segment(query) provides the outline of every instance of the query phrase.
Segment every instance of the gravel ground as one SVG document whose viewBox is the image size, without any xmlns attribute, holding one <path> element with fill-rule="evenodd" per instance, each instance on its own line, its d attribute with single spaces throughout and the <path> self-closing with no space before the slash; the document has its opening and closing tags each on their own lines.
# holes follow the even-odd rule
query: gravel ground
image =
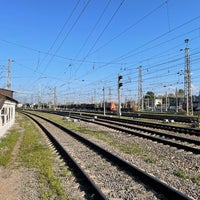
<svg viewBox="0 0 200 200">
<path fill-rule="evenodd" d="M 114 131 L 110 129 L 90 123 L 90 124 L 81 121 L 76 123 L 78 125 L 94 131 L 103 131 L 105 135 L 122 144 L 137 144 L 146 150 L 142 152 L 142 155 L 133 155 L 123 152 L 107 143 L 85 134 L 81 134 L 116 154 L 126 159 L 126 160 L 148 172 L 186 194 L 196 200 L 200 199 L 200 185 L 195 184 L 190 177 L 200 177 L 200 156 L 179 150 L 175 148 L 170 148 L 166 145 L 153 142 L 119 132 Z M 38 200 L 39 198 L 37 172 L 26 169 L 14 169 L 14 167 L 6 168 L 0 167 L 0 196 L 2 200 L 23 200 L 27 199 L 32 200 Z M 84 199 L 84 194 L 76 180 L 72 177 L 68 180 L 65 179 L 60 175 L 61 180 L 66 189 L 67 192 L 73 195 L 74 199 L 77 199 L 76 193 L 79 193 L 79 199 Z M 63 172 L 63 163 L 52 149 L 53 154 L 56 158 L 55 165 L 55 170 L 58 174 Z M 174 175 L 174 172 L 182 170 L 188 177 L 182 178 Z M 143 159 L 148 157 L 154 161 L 150 163 Z M 17 148 L 16 146 L 15 152 L 17 152 Z"/>
<path fill-rule="evenodd" d="M 56 138 L 67 150 L 72 156 L 86 172 L 101 189 L 104 193 L 108 199 L 152 199 L 150 200 L 160 199 L 161 194 L 158 199 L 158 194 L 145 187 L 144 185 L 140 183 L 131 176 L 126 173 L 110 163 L 100 155 L 78 141 L 61 130 L 57 129 L 52 125 L 41 120 L 40 120 L 50 132 L 54 129 L 53 133 Z M 78 197 L 78 192 L 77 195 Z"/>
<path fill-rule="evenodd" d="M 15 124 L 12 128 L 16 129 L 16 128 L 20 130 L 21 135 L 12 153 L 12 157 L 9 166 L 5 167 L 1 166 L 0 169 L 0 200 L 41 200 L 39 185 L 42 184 L 39 182 L 37 170 L 29 169 L 20 167 L 20 163 L 17 159 L 17 156 L 20 145 L 23 138 L 23 130 L 21 130 L 17 119 Z M 66 168 L 65 164 L 55 150 L 50 144 L 46 136 L 41 132 L 44 136 L 44 140 L 40 141 L 49 146 L 52 151 L 52 155 L 54 159 L 54 166 L 53 164 L 55 174 L 59 177 L 64 187 L 66 194 L 69 194 L 69 199 L 83 199 L 84 194 L 79 187 L 80 187 L 73 175 L 66 176 L 66 173 L 71 173 Z M 21 115 L 18 115 L 17 118 L 18 119 L 22 117 Z M 76 197 L 78 193 L 81 198 Z M 65 178 L 68 177 L 68 179 Z"/>
<path fill-rule="evenodd" d="M 142 168 L 145 171 L 149 173 L 162 180 L 168 184 L 195 199 L 200 199 L 200 185 L 196 184 L 190 180 L 193 178 L 181 178 L 174 175 L 174 172 L 182 171 L 189 177 L 200 177 L 200 155 L 196 155 L 180 150 L 175 149 L 177 148 L 172 148 L 167 145 L 162 144 L 130 135 L 112 130 L 107 128 L 90 123 L 90 124 L 81 121 L 79 125 L 91 130 L 96 131 L 100 130 L 104 132 L 104 134 L 110 137 L 121 144 L 128 144 L 130 145 L 135 143 L 139 145 L 144 149 L 146 149 L 142 154 L 138 156 L 136 155 L 132 155 L 124 153 L 100 140 L 93 138 L 91 139 L 91 136 L 85 135 L 86 137 L 102 146 L 130 162 L 138 167 Z M 153 163 L 146 162 L 144 161 L 144 157 L 153 159 Z"/>
</svg>

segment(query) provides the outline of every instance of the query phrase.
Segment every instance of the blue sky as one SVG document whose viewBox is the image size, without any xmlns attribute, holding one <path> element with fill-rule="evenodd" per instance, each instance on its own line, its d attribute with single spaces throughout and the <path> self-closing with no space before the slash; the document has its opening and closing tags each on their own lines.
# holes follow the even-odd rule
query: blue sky
<svg viewBox="0 0 200 200">
<path fill-rule="evenodd" d="M 54 88 L 56 88 L 57 99 L 59 103 L 68 102 L 83 102 L 102 101 L 103 87 L 105 88 L 107 100 L 117 101 L 117 77 L 119 73 L 123 76 L 122 99 L 137 99 L 138 91 L 138 67 L 142 65 L 143 92 L 152 91 L 157 95 L 167 93 L 174 93 L 175 88 L 183 89 L 183 75 L 176 74 L 184 69 L 184 59 L 185 39 L 189 39 L 188 47 L 190 51 L 193 93 L 198 95 L 200 88 L 199 78 L 200 72 L 199 66 L 200 50 L 200 0 L 194 0 L 100 0 L 27 0 L 0 0 L 0 20 L 1 24 L 0 39 L 0 87 L 5 88 L 6 82 L 8 59 L 14 60 L 11 64 L 11 88 L 15 93 L 15 98 L 23 102 L 37 102 L 39 96 L 45 101 L 52 101 Z"/>
</svg>

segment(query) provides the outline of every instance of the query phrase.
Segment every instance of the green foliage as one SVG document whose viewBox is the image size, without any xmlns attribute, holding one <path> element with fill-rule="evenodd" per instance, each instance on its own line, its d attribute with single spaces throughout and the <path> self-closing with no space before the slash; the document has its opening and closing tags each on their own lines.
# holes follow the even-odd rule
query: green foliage
<svg viewBox="0 0 200 200">
<path fill-rule="evenodd" d="M 200 176 L 195 176 L 197 177 L 193 177 L 191 178 L 192 182 L 197 184 L 200 185 Z"/>
<path fill-rule="evenodd" d="M 11 159 L 12 154 L 14 146 L 15 146 L 18 139 L 20 135 L 17 130 L 12 130 L 14 129 L 10 130 L 7 136 L 2 138 L 1 137 L 0 144 L 0 165 L 4 166 L 8 165 Z"/>
<path fill-rule="evenodd" d="M 77 123 L 65 121 L 59 116 L 49 114 L 45 113 L 41 113 L 39 114 L 50 119 L 68 128 L 81 133 L 88 134 L 101 140 L 105 142 L 125 153 L 138 156 L 146 162 L 149 163 L 156 164 L 157 160 L 161 159 L 165 159 L 165 157 L 159 156 L 157 157 L 159 158 L 150 157 L 148 152 L 149 150 L 142 147 L 138 144 L 133 141 L 128 142 L 123 144 L 122 141 L 113 140 L 113 137 L 108 134 L 105 133 L 107 132 L 99 131 L 93 131 L 89 130 L 86 128 L 82 127 Z M 175 171 L 174 170 L 174 175 L 184 179 L 188 179 L 192 180 L 193 183 L 200 184 L 200 177 L 192 177 L 184 173 L 184 171 L 180 169 L 179 169 Z M 87 168 L 91 168 L 93 167 L 90 163 Z M 161 167 L 166 169 L 164 170 L 170 170 L 164 166 Z M 148 121 L 150 121 L 146 119 L 142 119 L 140 120 Z M 153 96 L 152 92 L 147 93 Z"/>
<path fill-rule="evenodd" d="M 145 98 L 148 98 L 152 100 L 152 98 L 153 100 L 155 95 L 154 92 L 150 91 L 148 91 L 145 96 Z"/>
<path fill-rule="evenodd" d="M 185 173 L 183 170 L 179 169 L 175 171 L 174 170 L 174 175 L 179 177 L 183 179 L 190 179 L 192 182 L 197 184 L 200 185 L 200 176 L 196 176 L 194 177 Z"/>
<path fill-rule="evenodd" d="M 53 198 L 63 200 L 61 199 L 66 200 L 67 198 L 61 185 L 60 179 L 56 177 L 53 170 L 53 161 L 51 153 L 48 147 L 42 142 L 43 140 L 42 136 L 38 133 L 38 130 L 30 121 L 26 120 L 23 124 L 25 129 L 24 138 L 21 144 L 20 151 L 19 155 L 23 166 L 26 167 L 30 168 L 35 169 L 38 171 L 40 184 L 41 194 L 41 198 L 44 199 L 48 199 Z"/>
<path fill-rule="evenodd" d="M 151 157 L 146 156 L 145 158 L 144 156 L 144 161 L 148 163 L 154 163 L 155 165 L 156 161 L 156 160 Z"/>
<path fill-rule="evenodd" d="M 102 131 L 99 131 L 89 130 L 86 128 L 80 126 L 76 123 L 73 122 L 63 121 L 61 117 L 59 116 L 54 115 L 45 113 L 40 113 L 40 115 L 41 115 L 48 118 L 66 127 L 75 131 L 90 135 L 111 145 L 117 148 L 121 151 L 125 153 L 132 154 L 134 154 L 141 157 L 144 161 L 149 163 L 153 163 L 157 162 L 152 158 L 146 156 L 148 155 L 143 155 L 147 150 L 143 148 L 138 144 L 134 142 L 126 143 L 124 144 L 119 141 L 115 140 L 113 140 L 112 136 L 109 135 Z"/>
<path fill-rule="evenodd" d="M 175 169 L 174 174 L 175 176 L 185 179 L 189 178 L 188 175 L 186 175 L 184 171 L 180 169 L 176 170 Z"/>
</svg>

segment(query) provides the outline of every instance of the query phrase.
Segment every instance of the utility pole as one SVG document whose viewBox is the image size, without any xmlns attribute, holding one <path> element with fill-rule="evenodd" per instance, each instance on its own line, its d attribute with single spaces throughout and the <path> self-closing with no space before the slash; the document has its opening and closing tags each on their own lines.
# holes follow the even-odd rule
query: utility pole
<svg viewBox="0 0 200 200">
<path fill-rule="evenodd" d="M 140 66 L 139 69 L 138 84 L 138 110 L 139 110 L 143 111 L 144 109 L 143 97 L 142 84 L 142 66 Z"/>
<path fill-rule="evenodd" d="M 120 89 L 123 85 L 123 82 L 122 84 L 121 79 L 124 77 L 120 75 L 118 75 L 118 115 L 120 118 L 121 114 L 121 98 Z"/>
<path fill-rule="evenodd" d="M 176 99 L 176 113 L 178 113 L 178 106 L 179 108 L 178 101 L 178 92 L 177 87 L 175 92 L 176 94 L 175 93 Z"/>
<path fill-rule="evenodd" d="M 109 88 L 109 102 L 113 101 L 112 100 L 111 88 Z"/>
<path fill-rule="evenodd" d="M 12 61 L 14 60 L 10 61 L 12 60 L 8 59 L 8 63 L 7 74 L 7 78 L 6 89 L 10 90 L 11 88 L 11 76 L 10 78 L 11 70 L 11 62 L 14 62 Z"/>
<path fill-rule="evenodd" d="M 39 84 L 38 95 L 38 110 L 42 109 L 41 108 L 41 86 Z"/>
<path fill-rule="evenodd" d="M 57 104 L 57 100 L 56 91 L 56 87 L 54 87 L 54 110 L 56 110 Z"/>
<path fill-rule="evenodd" d="M 166 95 L 165 106 L 165 110 L 167 113 L 168 109 L 168 93 L 166 91 Z"/>
<path fill-rule="evenodd" d="M 103 86 L 103 105 L 104 117 L 106 114 L 105 101 L 105 88 Z"/>
<path fill-rule="evenodd" d="M 93 101 L 95 102 L 93 102 L 95 106 L 95 110 L 97 106 L 96 103 L 96 89 L 94 89 L 94 97 Z"/>
<path fill-rule="evenodd" d="M 191 110 L 191 115 L 193 115 L 193 106 L 192 93 L 191 82 L 191 78 L 190 61 L 190 57 L 188 45 L 189 39 L 185 39 L 186 48 L 185 49 L 185 62 L 184 79 L 184 88 L 186 104 L 186 112 L 188 116 L 190 113 L 189 114 L 189 109 Z"/>
<path fill-rule="evenodd" d="M 96 89 L 94 89 L 94 97 L 93 101 L 95 102 L 93 102 L 96 106 Z"/>
<path fill-rule="evenodd" d="M 33 94 L 31 94 L 31 105 L 33 109 L 34 102 L 33 98 Z"/>
</svg>

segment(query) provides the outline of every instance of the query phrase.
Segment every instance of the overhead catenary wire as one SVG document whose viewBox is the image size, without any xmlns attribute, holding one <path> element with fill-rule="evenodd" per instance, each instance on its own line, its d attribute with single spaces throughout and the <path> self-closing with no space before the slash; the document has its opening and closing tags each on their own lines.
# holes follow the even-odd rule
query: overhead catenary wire
<svg viewBox="0 0 200 200">
<path fill-rule="evenodd" d="M 158 36 L 138 47 L 134 49 L 129 51 L 126 53 L 122 55 L 116 59 L 114 60 L 119 60 L 120 58 L 120 61 L 123 57 L 127 56 L 133 52 L 138 50 L 139 49 L 140 49 L 158 40 L 171 33 L 191 23 L 195 21 L 200 18 L 200 14 L 199 16 L 197 16 L 189 20 L 188 21 L 181 24 L 177 26 L 169 31 L 167 31 L 164 33 Z"/>
<path fill-rule="evenodd" d="M 198 51 L 197 53 L 196 51 L 194 55 L 198 55 Z M 192 57 L 192 54 L 191 55 Z M 149 67 L 150 69 L 150 66 Z M 152 77 L 152 79 L 153 79 L 153 78 Z"/>
<path fill-rule="evenodd" d="M 46 58 L 48 55 L 54 56 L 50 54 L 51 51 L 54 47 L 56 43 L 60 37 L 63 32 L 65 28 L 69 22 L 71 18 L 75 12 L 75 11 L 77 8 L 80 2 L 80 0 L 78 0 L 72 10 L 70 14 L 66 20 L 58 34 L 52 44 L 47 52 L 46 54 L 45 52 L 45 55 L 40 64 L 42 64 L 42 63 Z"/>
<path fill-rule="evenodd" d="M 95 79 L 91 76 L 95 73 L 98 73 L 97 70 L 100 72 L 106 71 L 106 75 L 110 75 L 101 84 L 107 84 L 107 86 L 116 87 L 116 72 L 122 72 L 124 79 L 124 90 L 130 90 L 130 87 L 134 87 L 137 82 L 136 68 L 141 64 L 144 65 L 144 74 L 143 72 L 144 79 L 149 85 L 155 81 L 155 77 L 159 75 L 160 79 L 159 82 L 164 82 L 166 77 L 170 79 L 173 83 L 176 78 L 176 73 L 182 69 L 184 62 L 182 59 L 176 61 L 176 59 L 183 57 L 179 51 L 180 47 L 183 48 L 183 45 L 181 43 L 183 37 L 187 36 L 192 41 L 192 36 L 197 34 L 197 32 L 191 33 L 188 30 L 194 30 L 194 25 L 197 27 L 199 25 L 196 23 L 190 24 L 192 28 L 186 26 L 183 28 L 187 29 L 187 32 L 185 30 L 185 36 L 180 34 L 181 29 L 177 30 L 178 34 L 172 31 L 173 29 L 172 24 L 168 24 L 168 33 L 165 38 L 165 36 L 151 43 L 146 46 L 139 49 L 133 48 L 137 45 L 128 46 L 121 51 L 123 53 L 116 52 L 122 55 L 113 54 L 110 58 L 101 59 L 104 58 L 98 55 L 94 57 L 83 59 L 77 59 L 67 58 L 67 56 L 62 56 L 57 53 L 50 53 L 49 51 L 45 52 L 37 49 L 34 53 L 36 53 L 38 57 L 37 67 L 41 62 L 41 58 L 43 54 L 47 56 L 62 59 L 57 59 L 60 63 L 58 73 L 63 75 L 56 79 L 56 75 L 51 75 L 52 68 L 48 68 L 43 74 L 34 72 L 35 68 L 35 60 L 33 64 L 26 64 L 33 72 L 33 76 L 47 76 L 47 80 L 40 80 L 45 84 L 49 84 L 52 82 L 48 80 L 55 80 L 55 84 L 58 86 L 65 82 L 67 84 L 63 87 L 65 91 L 68 86 L 68 79 L 67 75 L 62 72 L 67 70 L 66 69 L 67 62 L 71 62 L 70 63 L 73 69 L 78 65 L 82 63 L 85 65 L 83 74 L 79 73 L 81 75 L 75 77 L 71 75 L 70 83 L 73 88 L 79 89 L 79 87 L 77 79 L 79 78 L 79 81 L 84 79 L 88 84 L 88 89 L 85 87 L 81 88 L 84 90 L 89 90 L 89 88 L 95 88 L 96 83 L 104 76 L 97 76 Z M 191 59 L 191 64 L 194 64 L 194 73 L 199 71 L 197 67 L 198 60 L 199 58 L 199 54 L 194 54 L 194 49 L 191 43 L 191 56 L 194 56 Z M 120 57 L 124 55 L 129 50 L 135 50 L 121 59 Z M 171 45 L 170 41 L 173 37 L 176 45 Z M 93 53 L 98 46 L 96 45 L 94 49 L 90 52 Z M 197 39 L 194 46 L 199 42 L 199 37 Z M 176 35 L 182 37 L 179 39 L 174 37 Z M 21 70 L 24 70 L 18 65 L 16 66 Z M 125 66 L 122 70 L 120 66 Z M 101 37 L 99 41 L 97 44 L 100 44 Z M 64 70 L 62 65 L 65 65 L 65 69 Z M 197 75 L 194 80 L 197 81 Z M 145 44 L 146 40 L 141 43 Z M 168 75 L 165 77 L 164 72 Z M 33 83 L 36 84 L 38 80 Z M 165 26 L 167 23 L 165 20 Z M 197 53 L 198 48 L 195 51 Z M 175 62 L 169 62 L 173 60 Z M 122 43 L 124 41 L 119 41 Z M 55 67 L 59 66 L 57 64 Z M 126 68 L 126 71 L 123 69 Z M 168 45 L 164 45 L 168 43 Z M 142 45 L 138 45 L 139 47 Z M 115 56 L 115 60 L 113 59 Z"/>
<path fill-rule="evenodd" d="M 76 59 L 78 57 L 80 53 L 83 49 L 87 43 L 94 32 L 98 25 L 102 19 L 111 2 L 111 0 L 109 0 L 106 5 L 101 14 L 97 20 L 97 21 L 91 30 L 82 46 L 81 47 L 75 57 Z"/>
<path fill-rule="evenodd" d="M 100 33 L 90 49 L 86 55 L 85 57 L 84 55 L 83 61 L 85 61 L 85 60 L 89 55 L 90 53 L 94 48 L 100 39 L 103 35 L 104 33 L 111 23 L 116 15 L 123 4 L 125 0 L 121 0 L 121 1 L 114 13 L 113 13 L 111 17 L 103 29 Z M 77 72 L 81 66 L 83 62 L 79 65 L 79 66 L 77 70 L 75 71 Z"/>
<path fill-rule="evenodd" d="M 67 57 L 56 54 L 49 53 L 38 49 L 35 49 L 31 47 L 26 46 L 22 44 L 20 44 L 3 39 L 1 39 L 1 41 L 6 43 L 20 47 L 28 50 L 33 51 L 37 53 L 40 52 L 40 54 L 46 54 L 53 57 L 53 56 L 59 58 L 67 60 L 71 62 L 77 62 L 81 63 L 84 61 L 81 59 L 77 59 L 67 58 Z M 105 64 L 106 67 L 106 65 L 113 64 L 119 64 L 123 62 L 116 61 L 117 59 L 119 60 L 123 57 L 121 56 L 111 61 L 95 61 L 95 63 Z M 177 30 L 180 27 L 182 27 L 187 24 L 192 22 L 200 18 L 200 16 L 198 16 L 176 27 L 172 30 L 170 31 L 170 33 L 174 31 L 173 30 Z M 159 38 L 162 37 L 163 33 L 161 36 L 159 36 L 139 47 L 137 48 L 143 48 L 141 47 L 148 45 L 146 44 L 151 43 L 155 41 Z M 197 28 L 192 30 L 184 34 L 187 34 L 194 31 L 198 31 L 200 28 L 200 27 Z M 94 63 L 94 61 L 84 60 L 85 63 Z M 165 35 L 169 33 L 169 32 L 167 32 L 163 34 Z M 152 49 L 156 47 L 151 47 Z M 100 67 L 104 67 L 104 66 L 100 66 Z M 165 42 L 162 43 L 166 43 L 166 40 Z"/>
<path fill-rule="evenodd" d="M 58 46 L 56 50 L 47 64 L 44 70 L 42 71 L 45 72 L 49 64 L 51 63 L 55 56 L 53 55 L 56 55 L 64 43 L 67 38 L 70 34 L 80 19 L 84 12 L 88 6 L 91 0 L 87 0 L 87 1 L 83 7 L 81 11 L 72 25 L 66 34 L 64 38 L 61 42 L 59 46 Z"/>
<path fill-rule="evenodd" d="M 128 63 L 125 61 L 121 62 L 124 57 L 133 52 L 135 51 L 137 52 L 134 54 L 132 54 L 132 57 L 139 52 L 136 51 L 138 50 L 158 40 L 169 34 L 170 34 L 175 31 L 193 22 L 200 18 L 200 14 L 199 16 L 197 16 L 189 20 L 188 21 L 181 24 L 170 30 L 170 32 L 168 31 L 160 35 L 149 41 L 138 47 L 133 50 L 129 51 L 126 53 L 109 61 L 108 62 L 97 67 L 96 66 L 96 70 L 107 67 L 108 66 L 114 63 Z M 86 72 L 86 73 L 81 76 L 83 76 L 87 75 L 91 72 L 93 71 L 89 70 L 87 71 Z M 199 27 L 194 29 L 191 32 L 192 32 L 195 31 L 199 30 Z M 149 50 L 154 48 L 158 46 L 156 44 L 155 47 L 148 48 Z M 163 42 L 164 45 L 167 42 Z M 190 30 L 188 33 L 187 31 L 187 34 L 190 33 Z"/>
<path fill-rule="evenodd" d="M 100 50 L 108 45 L 112 42 L 120 37 L 126 33 L 144 20 L 151 15 L 161 8 L 166 4 L 166 1 L 162 3 L 152 10 L 146 14 L 137 21 L 132 24 L 126 28 L 121 32 L 108 41 L 106 42 L 95 50 L 91 52 L 90 52 L 88 56 L 90 56 L 96 53 Z"/>
</svg>

